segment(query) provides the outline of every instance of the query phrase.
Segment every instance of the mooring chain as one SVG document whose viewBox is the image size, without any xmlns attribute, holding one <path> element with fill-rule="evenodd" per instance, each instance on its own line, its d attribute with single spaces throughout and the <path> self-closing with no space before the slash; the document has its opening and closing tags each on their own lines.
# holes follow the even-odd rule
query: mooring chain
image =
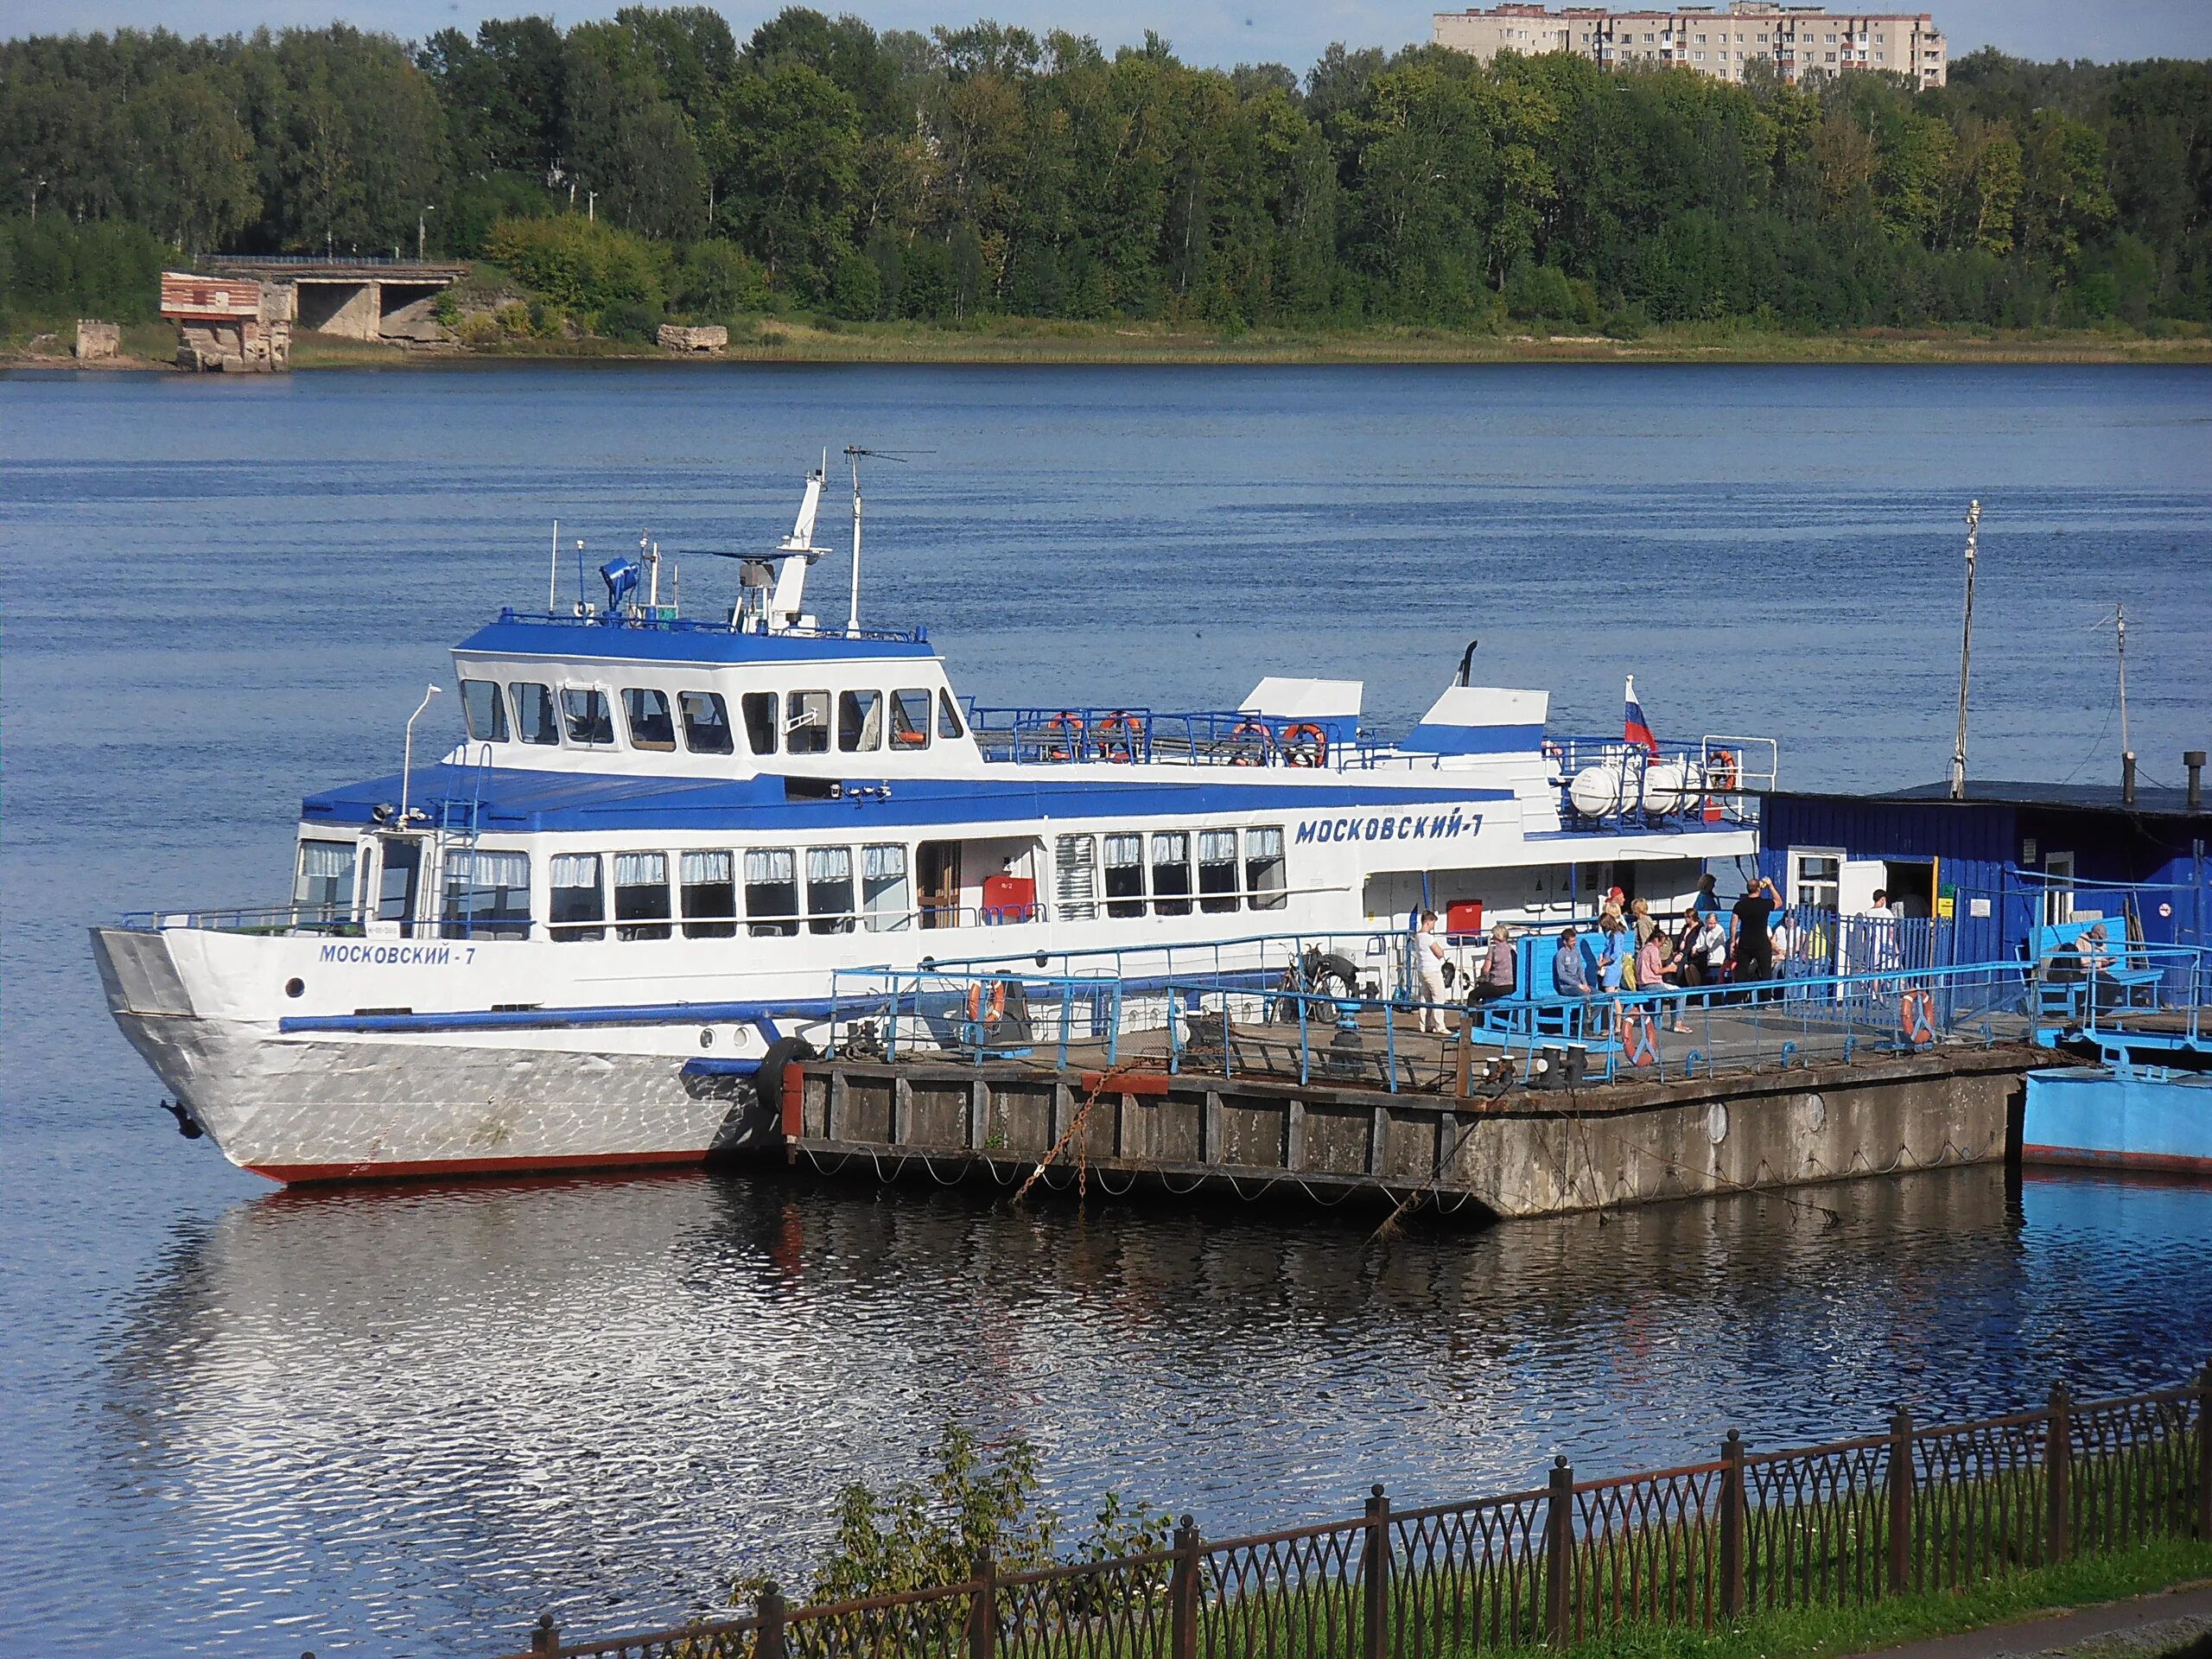
<svg viewBox="0 0 2212 1659">
<path fill-rule="evenodd" d="M 1119 1081 L 1119 1074 L 1112 1076 L 1102 1076 L 1073 1116 L 1066 1130 L 1046 1152 L 1014 1194 L 1012 1203 L 1017 1205 L 1023 1202 L 1031 1188 L 1044 1176 L 1047 1168 L 1084 1129 L 1090 1111 L 1107 1089 L 1109 1083 Z M 1078 1152 L 1078 1195 L 1080 1202 L 1087 1173 L 1087 1158 Z"/>
</svg>

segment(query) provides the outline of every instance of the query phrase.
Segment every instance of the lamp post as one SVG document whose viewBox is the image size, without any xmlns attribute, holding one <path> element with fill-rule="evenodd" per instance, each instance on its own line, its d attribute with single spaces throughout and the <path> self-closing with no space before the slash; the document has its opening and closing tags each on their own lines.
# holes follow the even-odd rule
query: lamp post
<svg viewBox="0 0 2212 1659">
<path fill-rule="evenodd" d="M 37 214 L 39 194 L 49 182 L 42 175 L 32 181 L 30 207 L 30 222 L 35 226 Z"/>
<path fill-rule="evenodd" d="M 595 190 L 588 188 L 586 193 L 588 200 L 588 222 L 595 222 Z"/>
<path fill-rule="evenodd" d="M 424 204 L 418 213 L 418 243 L 417 260 L 420 264 L 425 260 L 427 214 L 436 210 L 434 204 Z"/>
</svg>

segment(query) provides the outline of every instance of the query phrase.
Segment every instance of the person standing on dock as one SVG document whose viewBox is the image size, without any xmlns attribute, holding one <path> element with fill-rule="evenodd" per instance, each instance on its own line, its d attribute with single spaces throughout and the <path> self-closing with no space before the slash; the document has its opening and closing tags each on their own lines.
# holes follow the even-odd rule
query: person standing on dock
<svg viewBox="0 0 2212 1659">
<path fill-rule="evenodd" d="M 1732 943 L 1733 946 L 1734 979 L 1740 982 L 1756 982 L 1773 977 L 1773 964 L 1770 918 L 1779 907 L 1777 893 L 1771 882 L 1763 876 L 1755 878 L 1732 909 Z"/>
<path fill-rule="evenodd" d="M 1433 910 L 1423 910 L 1421 915 L 1414 943 L 1414 963 L 1421 997 L 1421 1029 L 1425 1033 L 1433 1030 L 1440 1033 L 1447 1031 L 1447 1024 L 1441 1006 L 1446 993 L 1444 975 L 1446 948 L 1437 931 L 1438 916 Z"/>
</svg>

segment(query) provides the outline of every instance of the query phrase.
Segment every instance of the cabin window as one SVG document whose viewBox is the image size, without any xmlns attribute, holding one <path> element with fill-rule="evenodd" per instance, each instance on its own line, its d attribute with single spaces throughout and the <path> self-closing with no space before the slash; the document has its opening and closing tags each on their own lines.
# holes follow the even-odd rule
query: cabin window
<svg viewBox="0 0 2212 1659">
<path fill-rule="evenodd" d="M 1152 837 L 1152 887 L 1154 913 L 1164 916 L 1189 914 L 1191 907 L 1187 898 L 1191 892 L 1190 836 L 1185 831 L 1155 833 Z"/>
<path fill-rule="evenodd" d="M 686 749 L 696 753 L 726 755 L 734 753 L 734 743 L 725 701 L 720 693 L 686 691 L 678 696 Z M 772 736 L 773 721 L 772 706 L 769 722 Z"/>
<path fill-rule="evenodd" d="M 600 855 L 593 853 L 553 855 L 549 870 L 549 932 L 556 940 L 597 940 L 604 938 L 605 912 Z"/>
<path fill-rule="evenodd" d="M 930 740 L 931 695 L 926 688 L 899 690 L 892 693 L 892 740 L 894 749 L 925 748 Z"/>
<path fill-rule="evenodd" d="M 938 734 L 940 738 L 958 739 L 965 734 L 959 714 L 948 690 L 940 689 L 938 695 Z"/>
<path fill-rule="evenodd" d="M 750 934 L 758 937 L 793 935 L 798 932 L 798 897 L 795 853 L 789 849 L 753 849 L 745 854 L 746 906 Z"/>
<path fill-rule="evenodd" d="M 862 849 L 862 899 L 867 928 L 871 931 L 901 931 L 909 925 L 912 893 L 906 849 L 902 844 L 868 845 Z"/>
<path fill-rule="evenodd" d="M 1059 836 L 1056 849 L 1056 897 L 1059 915 L 1065 919 L 1095 919 L 1096 913 L 1096 837 L 1088 835 Z"/>
<path fill-rule="evenodd" d="M 1108 916 L 1120 918 L 1142 916 L 1145 887 L 1142 859 L 1142 836 L 1134 834 L 1117 834 L 1104 836 L 1104 879 Z"/>
<path fill-rule="evenodd" d="M 463 679 L 461 687 L 465 719 L 469 736 L 474 741 L 503 743 L 509 741 L 509 728 L 505 704 L 497 682 Z"/>
<path fill-rule="evenodd" d="M 513 702 L 517 734 L 522 742 L 537 745 L 558 745 L 559 733 L 551 692 L 546 684 L 533 683 L 515 683 L 509 687 Z"/>
<path fill-rule="evenodd" d="M 624 690 L 622 696 L 631 747 L 642 750 L 672 751 L 675 747 L 674 728 L 668 695 L 659 690 L 631 688 Z"/>
<path fill-rule="evenodd" d="M 619 853 L 613 856 L 616 938 L 626 940 L 664 939 L 670 937 L 671 898 L 665 853 Z"/>
<path fill-rule="evenodd" d="M 1282 909 L 1287 902 L 1287 868 L 1284 849 L 1284 835 L 1281 827 L 1253 828 L 1245 831 L 1245 889 L 1249 906 L 1253 911 Z"/>
<path fill-rule="evenodd" d="M 568 739 L 571 744 L 587 747 L 611 746 L 614 741 L 611 708 L 607 693 L 597 687 L 563 687 L 563 705 Z"/>
<path fill-rule="evenodd" d="M 787 693 L 785 729 L 786 751 L 792 754 L 828 753 L 830 746 L 830 702 L 827 691 L 805 691 Z"/>
<path fill-rule="evenodd" d="M 741 712 L 745 721 L 749 748 L 753 754 L 765 756 L 777 754 L 779 748 L 778 736 L 780 726 L 778 711 L 779 697 L 775 692 L 747 693 L 741 699 Z"/>
<path fill-rule="evenodd" d="M 873 752 L 881 746 L 881 694 L 874 690 L 846 690 L 838 696 L 838 747 L 842 753 Z"/>
<path fill-rule="evenodd" d="M 730 938 L 735 934 L 736 895 L 732 854 L 724 850 L 683 852 L 680 863 L 681 896 L 685 938 Z"/>
<path fill-rule="evenodd" d="M 528 855 L 521 851 L 454 850 L 445 860 L 442 912 L 445 938 L 527 937 L 530 928 L 530 877 Z"/>
<path fill-rule="evenodd" d="M 1238 908 L 1238 879 L 1236 832 L 1232 830 L 1200 830 L 1198 838 L 1198 872 L 1200 911 L 1209 913 L 1231 912 Z"/>
<path fill-rule="evenodd" d="M 354 899 L 357 849 L 353 842 L 304 839 L 301 843 L 294 903 L 303 910 L 302 921 L 337 921 L 349 918 Z"/>
<path fill-rule="evenodd" d="M 851 931 L 855 907 L 851 849 L 843 847 L 807 849 L 807 902 L 810 931 L 817 934 Z"/>
</svg>

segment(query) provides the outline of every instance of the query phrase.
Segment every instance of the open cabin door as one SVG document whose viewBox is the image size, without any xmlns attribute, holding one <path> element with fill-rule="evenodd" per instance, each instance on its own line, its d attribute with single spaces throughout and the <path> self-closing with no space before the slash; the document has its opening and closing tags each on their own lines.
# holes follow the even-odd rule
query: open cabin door
<svg viewBox="0 0 2212 1659">
<path fill-rule="evenodd" d="M 401 937 L 412 937 L 421 892 L 423 840 L 415 836 L 389 836 L 378 837 L 378 861 L 374 919 L 380 923 L 397 923 Z"/>
<path fill-rule="evenodd" d="M 961 868 L 960 845 L 957 841 L 923 842 L 917 847 L 917 874 L 922 927 L 933 929 L 957 926 L 960 922 Z"/>
</svg>

